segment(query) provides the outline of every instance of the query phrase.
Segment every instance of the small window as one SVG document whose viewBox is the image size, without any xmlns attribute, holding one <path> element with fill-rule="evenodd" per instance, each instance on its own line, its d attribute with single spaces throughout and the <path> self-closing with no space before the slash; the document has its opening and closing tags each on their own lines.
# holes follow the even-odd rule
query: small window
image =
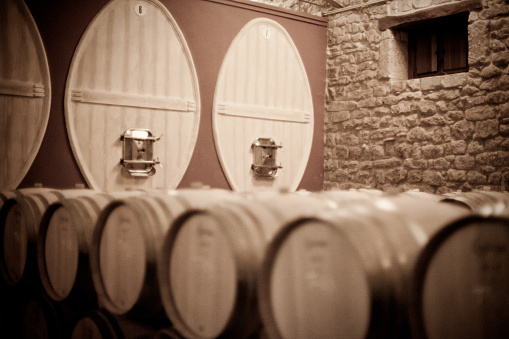
<svg viewBox="0 0 509 339">
<path fill-rule="evenodd" d="M 408 78 L 416 78 L 455 73 L 468 71 L 468 13 L 462 13 L 454 15 L 436 19 L 420 23 L 406 29 L 408 33 L 408 53 L 409 59 Z"/>
</svg>

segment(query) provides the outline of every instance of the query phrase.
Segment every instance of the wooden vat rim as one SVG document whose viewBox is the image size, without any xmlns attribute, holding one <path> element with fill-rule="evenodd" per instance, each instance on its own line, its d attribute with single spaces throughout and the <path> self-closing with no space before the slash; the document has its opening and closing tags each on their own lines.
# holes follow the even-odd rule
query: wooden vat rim
<svg viewBox="0 0 509 339">
<path fill-rule="evenodd" d="M 259 23 L 265 23 L 274 26 L 284 37 L 290 48 L 297 58 L 298 64 L 305 83 L 305 90 L 309 99 L 309 115 L 307 123 L 309 126 L 309 141 L 305 149 L 301 153 L 306 160 L 302 164 L 299 171 L 296 174 L 289 189 L 294 191 L 298 186 L 303 177 L 307 167 L 312 147 L 314 132 L 314 110 L 313 97 L 306 68 L 297 47 L 288 31 L 280 24 L 275 20 L 264 17 L 257 17 L 246 23 L 236 35 L 230 44 L 222 62 L 218 75 L 214 92 L 212 115 L 212 124 L 214 141 L 219 159 L 227 180 L 233 190 L 239 190 L 239 186 L 232 174 L 224 153 L 221 148 L 221 137 L 218 133 L 218 124 L 217 117 L 220 113 L 218 111 L 218 106 L 224 102 L 218 101 L 219 85 L 224 79 L 225 73 L 225 67 L 230 61 L 232 52 L 237 45 L 239 41 L 251 27 Z"/>
<path fill-rule="evenodd" d="M 87 40 L 92 27 L 98 22 L 102 15 L 110 6 L 114 6 L 117 2 L 121 2 L 124 0 L 111 0 L 94 16 L 81 36 L 70 64 L 69 71 L 66 83 L 64 98 L 64 113 L 65 117 L 67 134 L 70 141 L 70 145 L 75 159 L 84 178 L 90 187 L 97 190 L 102 188 L 97 183 L 92 174 L 82 154 L 74 129 L 74 118 L 70 111 L 73 88 L 71 88 L 72 72 L 78 65 L 78 61 L 80 61 L 85 50 L 82 47 Z M 188 148 L 185 150 L 185 154 L 189 154 L 186 161 L 184 162 L 175 178 L 175 187 L 168 188 L 176 188 L 182 179 L 190 163 L 198 137 L 201 114 L 201 103 L 198 78 L 193 58 L 191 52 L 184 35 L 178 24 L 169 11 L 167 7 L 157 0 L 140 0 L 151 4 L 163 13 L 179 42 L 186 60 L 189 66 L 195 104 L 195 121 Z"/>
<path fill-rule="evenodd" d="M 44 87 L 43 108 L 41 111 L 42 118 L 39 126 L 40 130 L 37 137 L 34 142 L 30 154 L 25 161 L 25 163 L 14 179 L 13 179 L 3 187 L 0 187 L 1 190 L 16 189 L 28 172 L 32 165 L 41 147 L 46 132 L 50 114 L 52 93 L 51 90 L 51 79 L 48 60 L 43 40 L 38 28 L 37 24 L 25 2 L 13 0 L 14 5 L 19 9 L 21 16 L 25 16 L 28 24 L 27 28 L 33 37 L 34 46 L 39 55 L 39 68 L 43 82 Z"/>
</svg>

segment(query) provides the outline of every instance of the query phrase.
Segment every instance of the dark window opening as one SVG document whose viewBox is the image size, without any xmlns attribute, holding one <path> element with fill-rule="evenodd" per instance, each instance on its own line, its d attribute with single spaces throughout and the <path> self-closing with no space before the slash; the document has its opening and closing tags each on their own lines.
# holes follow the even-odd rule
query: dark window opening
<svg viewBox="0 0 509 339">
<path fill-rule="evenodd" d="M 414 24 L 406 29 L 408 36 L 408 52 L 409 62 L 408 75 L 409 79 L 462 72 L 468 71 L 468 12 L 458 14 Z"/>
</svg>

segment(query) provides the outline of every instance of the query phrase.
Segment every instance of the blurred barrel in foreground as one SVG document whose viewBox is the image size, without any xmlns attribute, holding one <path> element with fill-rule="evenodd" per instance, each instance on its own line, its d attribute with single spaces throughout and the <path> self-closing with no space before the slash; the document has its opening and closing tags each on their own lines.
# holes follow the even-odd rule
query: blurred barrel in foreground
<svg viewBox="0 0 509 339">
<path fill-rule="evenodd" d="M 183 189 L 179 190 L 153 192 L 139 196 L 114 200 L 105 207 L 99 217 L 92 241 L 90 256 L 90 263 L 93 283 L 99 299 L 100 304 L 113 314 L 123 314 L 134 317 L 154 317 L 165 314 L 160 299 L 158 283 L 156 275 L 156 263 L 162 243 L 164 237 L 174 219 L 188 209 L 229 198 L 232 193 L 230 191 L 215 189 Z"/>
<path fill-rule="evenodd" d="M 428 199 L 413 198 L 407 195 L 397 195 L 351 205 L 310 218 L 298 219 L 281 228 L 267 249 L 260 275 L 258 287 L 260 311 L 266 331 L 271 338 L 387 338 L 406 337 L 408 333 L 406 314 L 408 287 L 415 258 L 430 235 L 447 224 L 470 213 L 467 209 L 441 203 Z"/>
<path fill-rule="evenodd" d="M 315 213 L 324 209 L 335 208 L 336 204 L 326 197 L 308 192 L 300 193 L 259 192 L 254 194 L 238 194 L 236 199 L 225 204 L 215 204 L 202 209 L 194 209 L 186 212 L 174 222 L 165 239 L 158 264 L 158 275 L 162 301 L 168 316 L 177 330 L 187 338 L 214 338 L 218 337 L 245 338 L 253 334 L 261 325 L 257 307 L 256 286 L 257 276 L 266 245 L 278 228 L 297 217 Z"/>
<path fill-rule="evenodd" d="M 40 279 L 37 271 L 36 241 L 39 227 L 42 216 L 50 204 L 67 197 L 73 197 L 90 194 L 95 191 L 84 189 L 49 190 L 41 188 L 39 192 L 24 195 L 9 199 L 5 201 L 0 212 L 0 241 L 3 245 L 0 255 L 0 270 L 5 283 L 11 286 L 18 286 L 34 292 L 41 287 Z"/>
<path fill-rule="evenodd" d="M 128 191 L 124 192 L 100 193 L 67 199 L 63 199 L 50 205 L 46 210 L 41 221 L 37 241 L 37 257 L 39 272 L 43 287 L 50 298 L 57 301 L 73 299 L 77 304 L 96 306 L 97 300 L 91 277 L 89 266 L 89 255 L 93 232 L 99 214 L 106 205 L 115 199 L 141 194 L 141 191 Z"/>
<path fill-rule="evenodd" d="M 412 292 L 413 306 L 411 316 L 414 338 L 448 338 L 452 339 L 467 338 L 477 339 L 496 338 L 509 338 L 509 218 L 472 216 L 454 223 L 443 229 L 433 237 L 421 253 L 416 266 Z"/>
</svg>

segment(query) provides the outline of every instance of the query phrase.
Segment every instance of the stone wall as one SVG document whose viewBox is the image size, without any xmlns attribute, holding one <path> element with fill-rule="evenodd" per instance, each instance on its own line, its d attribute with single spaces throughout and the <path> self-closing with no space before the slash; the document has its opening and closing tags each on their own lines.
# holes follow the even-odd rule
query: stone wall
<svg viewBox="0 0 509 339">
<path fill-rule="evenodd" d="M 258 2 L 296 11 L 302 12 L 307 14 L 320 15 L 325 10 L 329 10 L 333 8 L 324 0 L 311 0 L 307 1 L 295 0 L 250 0 L 253 1 Z"/>
<path fill-rule="evenodd" d="M 390 16 L 419 12 L 426 8 L 446 6 L 450 0 L 395 0 L 386 2 L 349 0 L 337 1 L 343 8 L 329 13 L 327 79 L 327 103 L 325 119 L 325 141 L 324 189 L 338 188 L 415 189 L 433 193 L 476 189 L 509 190 L 509 3 L 504 0 L 483 0 L 481 8 L 471 11 L 469 18 L 469 72 L 407 80 L 407 48 L 406 33 L 393 29 L 380 30 L 379 21 Z M 292 0 L 276 4 L 283 7 Z"/>
<path fill-rule="evenodd" d="M 425 1 L 396 0 L 387 4 L 381 3 L 340 12 L 329 17 L 327 99 L 325 130 L 325 189 L 369 187 L 386 190 L 397 187 L 403 189 L 418 189 L 434 193 L 475 189 L 508 190 L 509 183 L 509 4 L 499 0 L 483 2 L 481 10 L 471 12 L 469 18 L 469 72 L 410 80 L 406 80 L 406 34 L 395 29 L 379 30 L 378 20 L 396 12 L 417 11 Z M 437 6 L 431 0 L 425 2 L 432 6 Z"/>
</svg>

